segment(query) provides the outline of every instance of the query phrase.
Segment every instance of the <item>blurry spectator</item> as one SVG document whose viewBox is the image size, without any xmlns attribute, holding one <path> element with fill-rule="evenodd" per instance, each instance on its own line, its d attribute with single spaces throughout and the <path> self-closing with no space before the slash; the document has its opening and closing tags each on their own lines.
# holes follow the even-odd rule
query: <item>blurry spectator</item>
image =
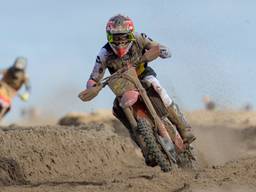
<svg viewBox="0 0 256 192">
<path fill-rule="evenodd" d="M 252 111 L 253 109 L 253 108 L 252 104 L 248 103 L 243 107 L 244 112 L 245 111 Z"/>
<path fill-rule="evenodd" d="M 203 102 L 205 106 L 205 109 L 208 110 L 214 110 L 216 107 L 216 103 L 214 101 L 213 102 L 209 96 L 204 96 L 203 98 Z"/>
</svg>

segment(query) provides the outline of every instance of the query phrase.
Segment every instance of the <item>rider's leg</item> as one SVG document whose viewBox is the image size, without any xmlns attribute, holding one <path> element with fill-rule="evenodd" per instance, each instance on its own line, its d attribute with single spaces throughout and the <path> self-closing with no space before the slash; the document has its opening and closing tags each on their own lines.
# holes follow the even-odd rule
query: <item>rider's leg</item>
<svg viewBox="0 0 256 192">
<path fill-rule="evenodd" d="M 174 102 L 169 96 L 166 91 L 160 84 L 156 77 L 152 75 L 150 75 L 143 78 L 143 81 L 145 81 L 153 86 L 155 90 L 160 96 L 163 102 L 166 107 L 168 112 L 168 116 L 172 123 L 176 126 L 184 141 L 190 143 L 194 141 L 195 139 L 195 137 L 193 133 L 192 132 L 191 127 L 187 121 L 184 116 L 179 109 L 178 105 L 174 103 Z"/>
</svg>

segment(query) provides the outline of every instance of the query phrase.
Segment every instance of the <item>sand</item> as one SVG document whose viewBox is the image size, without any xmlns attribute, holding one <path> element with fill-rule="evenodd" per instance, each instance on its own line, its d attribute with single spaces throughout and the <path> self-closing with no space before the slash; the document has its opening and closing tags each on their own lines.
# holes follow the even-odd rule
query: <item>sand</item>
<svg viewBox="0 0 256 192">
<path fill-rule="evenodd" d="M 194 144 L 198 158 L 198 168 L 193 170 L 187 170 L 176 168 L 169 173 L 162 173 L 159 167 L 147 167 L 137 146 L 132 142 L 126 129 L 113 117 L 109 111 L 101 111 L 90 114 L 73 113 L 68 116 L 72 120 L 58 121 L 63 125 L 35 125 L 27 126 L 13 125 L 0 128 L 0 191 L 13 192 L 27 191 L 44 192 L 49 191 L 56 192 L 109 191 L 113 192 L 128 191 L 138 192 L 143 191 L 185 192 L 194 191 L 199 192 L 208 191 L 213 192 L 232 191 L 236 192 L 243 191 L 256 191 L 256 130 L 255 121 L 256 117 L 254 112 L 209 112 L 201 111 L 191 112 L 186 114 L 193 126 L 197 139 Z"/>
</svg>

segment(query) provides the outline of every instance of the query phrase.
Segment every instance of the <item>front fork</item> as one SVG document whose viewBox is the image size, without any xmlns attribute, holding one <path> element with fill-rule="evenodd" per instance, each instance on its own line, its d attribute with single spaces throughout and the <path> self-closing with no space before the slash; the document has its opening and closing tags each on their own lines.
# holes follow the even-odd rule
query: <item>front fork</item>
<svg viewBox="0 0 256 192">
<path fill-rule="evenodd" d="M 137 122 L 134 116 L 133 117 L 133 113 L 130 108 L 131 107 L 124 107 L 126 108 L 122 108 L 130 124 L 132 128 L 132 130 L 135 130 L 137 126 Z"/>
<path fill-rule="evenodd" d="M 129 107 L 125 107 L 124 109 L 123 107 L 123 110 L 129 122 L 131 127 L 132 133 L 136 141 L 136 142 L 139 146 L 145 155 L 146 151 L 145 146 L 143 146 L 143 142 L 139 136 L 137 132 L 137 125 L 138 125 L 136 120 L 133 114 L 133 110 Z"/>
</svg>

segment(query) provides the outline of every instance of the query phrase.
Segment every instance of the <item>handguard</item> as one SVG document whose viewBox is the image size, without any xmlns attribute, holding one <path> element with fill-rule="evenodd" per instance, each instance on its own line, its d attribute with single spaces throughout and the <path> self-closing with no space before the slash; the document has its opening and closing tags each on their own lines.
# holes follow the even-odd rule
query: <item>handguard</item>
<svg viewBox="0 0 256 192">
<path fill-rule="evenodd" d="M 86 89 L 80 93 L 79 93 L 78 97 L 83 101 L 86 102 L 91 100 L 98 95 L 98 94 L 102 88 L 102 85 L 99 85 L 92 87 L 88 89 Z"/>
</svg>

